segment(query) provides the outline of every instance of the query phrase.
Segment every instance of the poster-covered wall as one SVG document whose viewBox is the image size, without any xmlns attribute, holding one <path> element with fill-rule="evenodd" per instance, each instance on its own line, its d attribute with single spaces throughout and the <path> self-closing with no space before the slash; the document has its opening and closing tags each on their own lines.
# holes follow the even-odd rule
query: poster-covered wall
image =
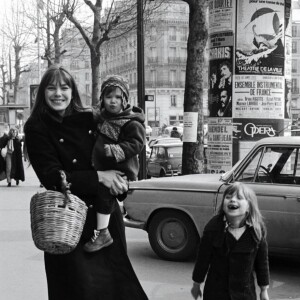
<svg viewBox="0 0 300 300">
<path fill-rule="evenodd" d="M 209 76 L 208 107 L 209 111 L 208 126 L 208 172 L 213 173 L 228 170 L 240 157 L 241 143 L 244 148 L 247 143 L 252 146 L 255 141 L 268 136 L 283 135 L 286 126 L 284 120 L 291 118 L 290 113 L 291 52 L 291 26 L 290 22 L 291 6 L 291 0 L 261 0 L 257 1 L 251 0 L 209 0 Z M 224 133 L 216 128 L 226 128 L 227 140 L 224 140 Z"/>
</svg>

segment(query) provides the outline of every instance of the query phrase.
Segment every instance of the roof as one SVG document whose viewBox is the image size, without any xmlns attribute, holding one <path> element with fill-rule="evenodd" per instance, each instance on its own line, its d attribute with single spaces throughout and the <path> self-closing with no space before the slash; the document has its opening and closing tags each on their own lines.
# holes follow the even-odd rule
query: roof
<svg viewBox="0 0 300 300">
<path fill-rule="evenodd" d="M 270 137 L 261 139 L 258 141 L 257 141 L 256 145 L 267 144 L 271 144 L 288 145 L 293 145 L 297 144 L 300 145 L 300 136 L 281 136 L 279 137 Z"/>
<path fill-rule="evenodd" d="M 183 146 L 183 142 L 179 142 L 175 143 L 166 143 L 156 144 L 151 147 L 169 147 L 167 148 L 174 147 Z"/>
</svg>

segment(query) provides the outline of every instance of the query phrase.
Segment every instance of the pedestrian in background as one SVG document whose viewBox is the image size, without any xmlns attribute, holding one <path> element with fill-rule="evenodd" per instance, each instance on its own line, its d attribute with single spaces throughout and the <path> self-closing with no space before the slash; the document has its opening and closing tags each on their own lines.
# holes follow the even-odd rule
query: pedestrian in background
<svg viewBox="0 0 300 300">
<path fill-rule="evenodd" d="M 12 187 L 12 179 L 16 180 L 16 185 L 19 185 L 19 180 L 24 181 L 25 179 L 24 169 L 22 155 L 22 144 L 20 139 L 18 136 L 18 130 L 14 128 L 11 128 L 8 133 L 3 135 L 0 139 L 0 149 L 6 148 L 5 162 L 6 168 L 5 170 L 6 174 L 7 183 L 7 187 Z"/>
<path fill-rule="evenodd" d="M 179 132 L 178 131 L 177 127 L 173 127 L 171 133 L 170 132 L 170 137 L 177 138 L 181 138 L 181 136 Z"/>
<path fill-rule="evenodd" d="M 145 126 L 144 125 L 145 117 L 142 109 L 132 106 L 128 103 L 129 93 L 129 86 L 127 82 L 123 77 L 116 75 L 112 75 L 105 79 L 101 86 L 100 105 L 99 110 L 96 111 L 97 133 L 97 138 L 93 152 L 92 159 L 95 169 L 100 171 L 109 170 L 118 170 L 124 173 L 129 181 L 136 181 L 139 170 L 139 164 L 138 155 L 142 150 L 145 144 L 146 138 Z M 94 204 L 97 212 L 97 226 L 94 231 L 94 234 L 84 248 L 88 252 L 94 252 L 99 250 L 112 244 L 113 240 L 109 232 L 108 227 L 110 216 L 113 211 L 115 206 L 118 205 L 116 197 L 111 194 L 108 188 L 100 184 L 101 196 Z"/>
<path fill-rule="evenodd" d="M 84 244 L 90 239 L 96 226 L 96 212 L 92 204 L 101 196 L 99 181 L 121 200 L 125 198 L 128 184 L 119 171 L 96 171 L 91 164 L 92 152 L 95 141 L 94 132 L 96 128 L 92 110 L 83 107 L 74 78 L 61 66 L 53 65 L 45 72 L 40 83 L 35 103 L 31 114 L 25 125 L 25 141 L 30 162 L 40 181 L 46 189 L 61 191 L 60 169 L 64 171 L 70 184 L 71 193 L 81 198 L 88 206 L 87 218 L 80 241 L 76 247 L 71 253 L 59 255 L 51 254 L 45 252 L 44 256 L 47 279 L 49 300 L 121 300 L 136 299 L 143 300 L 148 299 L 138 280 L 127 255 L 125 235 L 125 229 L 121 212 L 117 204 L 109 221 L 109 229 L 114 241 L 111 246 L 94 253 L 87 253 L 83 248 Z"/>
<path fill-rule="evenodd" d="M 191 292 L 194 299 L 201 298 L 202 294 L 201 286 L 207 274 L 204 289 L 203 300 L 257 300 L 254 279 L 254 270 L 256 273 L 257 282 L 260 288 L 260 300 L 269 300 L 267 289 L 269 284 L 268 248 L 266 240 L 266 229 L 259 210 L 256 196 L 253 190 L 241 183 L 236 182 L 228 187 L 224 193 L 222 202 L 217 214 L 208 223 L 205 227 L 199 248 L 197 258 L 192 277 L 194 282 Z"/>
</svg>

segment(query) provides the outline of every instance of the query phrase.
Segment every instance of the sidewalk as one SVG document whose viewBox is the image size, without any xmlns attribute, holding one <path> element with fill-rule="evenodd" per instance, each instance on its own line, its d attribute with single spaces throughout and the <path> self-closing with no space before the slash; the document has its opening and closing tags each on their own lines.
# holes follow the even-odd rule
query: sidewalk
<svg viewBox="0 0 300 300">
<path fill-rule="evenodd" d="M 0 256 L 0 291 L 1 299 L 8 300 L 17 300 L 21 299 L 36 300 L 42 300 L 47 299 L 47 291 L 43 260 L 43 253 L 34 246 L 31 235 L 29 205 L 31 197 L 37 190 L 42 190 L 39 186 L 39 181 L 31 167 L 27 168 L 27 164 L 25 162 L 25 182 L 21 181 L 19 186 L 15 186 L 15 181 L 12 182 L 12 187 L 8 188 L 5 180 L 0 181 L 0 241 L 1 245 Z"/>
</svg>

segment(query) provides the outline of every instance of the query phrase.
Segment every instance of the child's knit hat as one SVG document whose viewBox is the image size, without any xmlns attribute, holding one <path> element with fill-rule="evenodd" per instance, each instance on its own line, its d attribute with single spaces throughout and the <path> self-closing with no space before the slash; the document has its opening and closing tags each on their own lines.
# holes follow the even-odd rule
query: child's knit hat
<svg viewBox="0 0 300 300">
<path fill-rule="evenodd" d="M 127 81 L 122 77 L 118 75 L 110 75 L 105 79 L 101 86 L 101 90 L 100 99 L 103 100 L 103 93 L 106 88 L 111 86 L 118 87 L 121 89 L 125 96 L 125 99 L 123 99 L 123 107 L 125 108 L 127 104 L 129 96 L 129 85 Z M 102 102 L 101 105 L 103 108 Z"/>
</svg>

